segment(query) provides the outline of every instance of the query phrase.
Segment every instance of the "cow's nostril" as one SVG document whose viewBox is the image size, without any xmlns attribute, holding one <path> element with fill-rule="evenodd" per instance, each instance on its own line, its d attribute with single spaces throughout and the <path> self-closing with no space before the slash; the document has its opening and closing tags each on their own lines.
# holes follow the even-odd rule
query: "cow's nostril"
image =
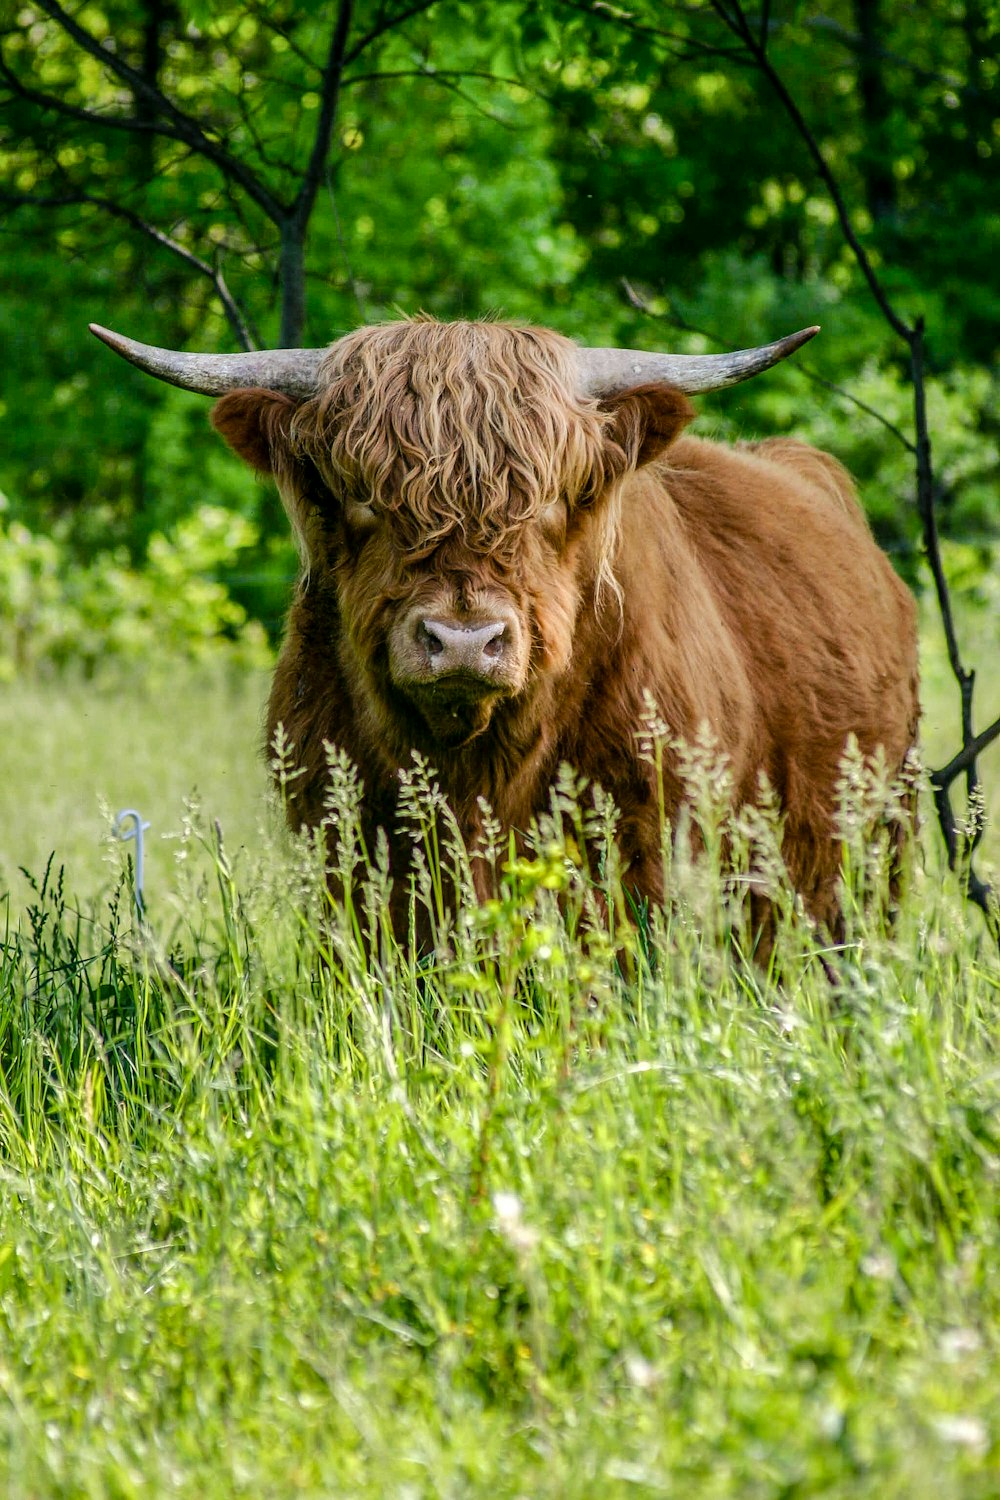
<svg viewBox="0 0 1000 1500">
<path fill-rule="evenodd" d="M 505 642 L 506 627 L 501 625 L 494 635 L 483 644 L 482 651 L 484 656 L 491 659 L 496 659 L 503 653 Z"/>
<path fill-rule="evenodd" d="M 417 626 L 416 633 L 416 638 L 419 644 L 424 647 L 431 657 L 440 655 L 445 649 L 445 643 L 438 634 L 436 634 L 428 621 L 420 621 Z"/>
</svg>

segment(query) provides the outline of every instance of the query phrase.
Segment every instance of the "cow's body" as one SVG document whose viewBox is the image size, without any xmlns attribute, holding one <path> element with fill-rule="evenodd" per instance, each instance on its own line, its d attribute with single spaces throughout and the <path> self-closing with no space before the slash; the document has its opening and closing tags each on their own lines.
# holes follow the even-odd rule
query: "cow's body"
<svg viewBox="0 0 1000 1500">
<path fill-rule="evenodd" d="M 799 347 L 815 328 L 755 350 L 691 358 L 626 350 L 584 350 L 546 329 L 419 320 L 359 330 L 324 350 L 268 351 L 234 356 L 177 354 L 94 330 L 117 351 L 158 377 L 221 397 L 213 419 L 230 444 L 256 468 L 275 474 L 306 564 L 270 695 L 269 732 L 282 725 L 300 766 L 288 805 L 293 824 L 312 826 L 323 818 L 329 741 L 347 751 L 364 776 L 367 829 L 386 828 L 396 876 L 405 875 L 409 844 L 395 832 L 399 774 L 417 750 L 433 765 L 472 846 L 487 802 L 506 830 L 524 830 L 547 802 L 552 778 L 564 760 L 612 794 L 621 812 L 620 841 L 626 881 L 640 898 L 661 899 L 661 797 L 637 736 L 650 698 L 674 736 L 692 740 L 706 724 L 730 764 L 736 804 L 756 798 L 762 771 L 781 799 L 786 866 L 810 913 L 836 931 L 839 854 L 833 826 L 839 765 L 849 737 L 896 772 L 915 740 L 918 714 L 914 607 L 867 528 L 848 476 L 835 460 L 791 440 L 730 447 L 680 436 L 693 411 L 684 397 L 757 374 Z M 664 790 L 667 816 L 675 815 L 684 791 L 668 759 Z"/>
<path fill-rule="evenodd" d="M 785 821 L 784 853 L 791 878 L 814 917 L 836 927 L 839 848 L 833 837 L 836 781 L 846 742 L 852 733 L 866 755 L 882 748 L 890 770 L 898 769 L 915 740 L 918 714 L 914 608 L 911 598 L 873 541 L 846 472 L 829 456 L 785 439 L 734 447 L 682 436 L 613 482 L 617 520 L 610 533 L 601 497 L 571 514 L 558 565 L 528 557 L 531 658 L 523 686 L 495 703 L 487 725 L 461 745 L 443 742 L 436 722 L 396 691 L 386 666 L 385 622 L 371 598 L 365 615 L 354 600 L 366 542 L 308 540 L 312 564 L 292 609 L 269 704 L 269 733 L 282 724 L 302 769 L 289 810 L 294 823 L 310 825 L 321 820 L 327 772 L 326 741 L 341 746 L 362 770 L 369 830 L 387 829 L 396 873 L 406 866 L 408 842 L 395 836 L 398 773 L 416 749 L 432 763 L 471 844 L 475 845 L 484 798 L 507 829 L 522 830 L 545 805 L 555 772 L 564 760 L 612 794 L 621 812 L 620 842 L 626 881 L 640 898 L 662 899 L 660 808 L 653 767 L 641 753 L 638 734 L 649 694 L 673 734 L 691 740 L 706 723 L 731 765 L 737 803 L 755 799 L 762 770 L 779 796 Z M 449 533 L 415 567 L 425 578 L 504 582 L 507 565 Z M 660 390 L 660 429 L 683 422 L 683 397 Z M 362 588 L 394 596 L 383 556 Z M 683 790 L 667 765 L 667 814 L 675 813 Z M 597 583 L 610 545 L 613 583 Z M 219 426 L 235 440 L 224 411 Z M 516 536 L 510 565 L 521 560 Z"/>
</svg>

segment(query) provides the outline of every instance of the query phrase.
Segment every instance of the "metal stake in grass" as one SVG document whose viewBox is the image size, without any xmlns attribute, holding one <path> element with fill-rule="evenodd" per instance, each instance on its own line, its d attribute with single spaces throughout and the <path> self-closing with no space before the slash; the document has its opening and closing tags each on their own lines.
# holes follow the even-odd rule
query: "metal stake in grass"
<svg viewBox="0 0 1000 1500">
<path fill-rule="evenodd" d="M 144 849 L 143 834 L 151 825 L 148 821 L 144 821 L 140 813 L 134 809 L 124 809 L 117 814 L 112 829 L 114 836 L 121 841 L 135 840 L 136 846 L 134 865 L 134 896 L 138 920 L 142 921 L 144 917 Z M 125 823 L 131 819 L 131 828 L 126 828 Z"/>
</svg>

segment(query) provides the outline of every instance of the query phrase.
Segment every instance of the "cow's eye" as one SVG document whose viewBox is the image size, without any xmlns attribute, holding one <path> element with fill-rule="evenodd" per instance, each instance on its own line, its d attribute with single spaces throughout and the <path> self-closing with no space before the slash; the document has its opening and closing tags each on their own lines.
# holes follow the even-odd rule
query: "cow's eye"
<svg viewBox="0 0 1000 1500">
<path fill-rule="evenodd" d="M 360 534 L 367 534 L 374 530 L 378 523 L 378 517 L 370 505 L 354 501 L 346 501 L 344 509 L 344 519 L 350 531 Z"/>
</svg>

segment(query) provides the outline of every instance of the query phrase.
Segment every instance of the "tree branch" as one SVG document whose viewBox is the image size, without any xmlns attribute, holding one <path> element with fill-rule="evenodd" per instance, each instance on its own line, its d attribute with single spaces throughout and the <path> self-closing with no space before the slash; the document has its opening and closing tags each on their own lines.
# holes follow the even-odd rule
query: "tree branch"
<svg viewBox="0 0 1000 1500">
<path fill-rule="evenodd" d="M 336 21 L 332 35 L 320 93 L 321 98 L 320 109 L 313 145 L 298 193 L 292 207 L 291 216 L 304 226 L 309 217 L 320 185 L 323 181 L 338 104 L 348 36 L 353 12 L 353 0 L 340 0 Z"/>
<path fill-rule="evenodd" d="M 1000 718 L 997 718 L 993 723 L 973 738 L 945 767 L 931 774 L 931 783 L 934 788 L 946 788 L 975 761 L 979 754 L 1000 737 Z"/>
<path fill-rule="evenodd" d="M 907 71 L 915 79 L 924 83 L 936 83 L 956 91 L 963 87 L 959 74 L 937 71 L 925 67 L 901 53 L 883 46 L 876 46 L 873 50 L 873 55 L 899 69 Z M 810 30 L 822 31 L 855 55 L 862 49 L 862 38 L 857 32 L 853 32 L 832 17 L 816 15 L 803 19 L 803 25 Z"/>
<path fill-rule="evenodd" d="M 352 75 L 342 79 L 342 86 L 346 87 L 361 83 L 408 78 L 416 78 L 431 81 L 441 80 L 474 79 L 516 87 L 536 97 L 548 100 L 549 96 L 534 85 L 525 82 L 519 78 L 496 74 L 483 69 L 440 69 L 429 65 L 406 69 L 395 69 Z"/>
<path fill-rule="evenodd" d="M 964 886 L 968 898 L 982 909 L 995 939 L 1000 943 L 1000 902 L 994 889 L 980 878 L 972 864 L 972 857 L 981 836 L 983 824 L 978 818 L 970 836 L 968 831 L 960 829 L 952 808 L 948 785 L 938 785 L 932 774 L 931 783 L 935 806 L 947 851 L 949 868 L 957 873 L 964 862 Z"/>
<path fill-rule="evenodd" d="M 197 120 L 182 110 L 140 72 L 103 46 L 95 37 L 68 14 L 58 0 L 38 0 L 39 7 L 81 48 L 129 86 L 133 93 L 144 98 L 156 115 L 166 117 L 173 125 L 173 130 L 161 132 L 181 140 L 220 169 L 224 175 L 237 182 L 273 222 L 280 224 L 287 216 L 288 210 L 247 166 L 211 139 Z"/>
<path fill-rule="evenodd" d="M 770 21 L 770 0 L 762 0 L 761 13 L 758 32 L 758 46 L 761 51 L 766 53 Z"/>
<path fill-rule="evenodd" d="M 733 0 L 733 15 L 729 12 L 723 0 L 709 0 L 711 7 L 731 32 L 740 39 L 778 97 L 809 153 L 833 203 L 842 232 L 878 306 L 886 320 L 900 338 L 909 343 L 914 332 L 896 313 L 890 304 L 869 257 L 856 232 L 838 182 L 811 128 L 766 53 L 755 36 L 739 0 Z"/>
<path fill-rule="evenodd" d="M 670 31 L 664 28 L 638 21 L 630 13 L 599 0 L 559 0 L 563 7 L 585 15 L 595 20 L 627 30 L 635 34 L 649 37 L 688 48 L 689 52 L 673 50 L 672 54 L 676 60 L 684 61 L 694 58 L 719 57 L 736 62 L 744 61 L 742 51 L 730 48 L 720 48 L 704 42 L 688 34 Z"/>
<path fill-rule="evenodd" d="M 55 96 L 30 88 L 23 83 L 4 58 L 0 54 L 0 74 L 7 82 L 12 92 L 19 97 L 44 109 L 49 109 L 71 119 L 95 126 L 124 130 L 134 133 L 154 133 L 176 139 L 180 138 L 165 125 L 133 116 L 111 115 L 71 105 Z"/>
<path fill-rule="evenodd" d="M 29 205 L 48 208 L 74 206 L 91 206 L 125 222 L 166 249 L 210 280 L 221 303 L 228 322 L 242 348 L 249 351 L 257 347 L 247 319 L 228 287 L 221 269 L 214 267 L 167 233 L 143 218 L 133 210 L 112 200 L 81 191 L 48 197 L 11 193 L 0 189 L 0 202 L 16 207 Z"/>
<path fill-rule="evenodd" d="M 279 268 L 281 291 L 281 313 L 280 342 L 283 347 L 294 347 L 302 342 L 306 312 L 306 281 L 305 248 L 307 228 L 319 187 L 324 178 L 339 98 L 347 42 L 353 10 L 353 0 L 340 0 L 332 33 L 322 82 L 320 110 L 311 151 L 295 198 L 281 225 Z"/>
<path fill-rule="evenodd" d="M 414 0 L 416 1 L 397 14 L 385 16 L 384 7 L 380 7 L 379 12 L 373 25 L 343 56 L 343 67 L 348 66 L 354 61 L 374 42 L 390 31 L 431 8 L 436 0 Z"/>
<path fill-rule="evenodd" d="M 250 13 L 261 24 L 274 34 L 282 38 L 287 44 L 289 49 L 303 64 L 309 70 L 321 78 L 323 70 L 321 66 L 301 47 L 296 43 L 290 27 L 279 24 L 267 11 L 266 6 L 248 3 L 244 0 Z"/>
<path fill-rule="evenodd" d="M 346 88 L 362 83 L 401 79 L 415 79 L 427 81 L 452 92 L 484 117 L 508 130 L 516 130 L 521 128 L 498 114 L 487 109 L 469 94 L 457 87 L 456 80 L 472 79 L 521 89 L 531 97 L 552 103 L 551 95 L 538 87 L 519 78 L 497 74 L 481 69 L 438 69 L 429 64 L 423 67 L 393 69 L 352 75 L 342 79 L 342 87 Z"/>
</svg>

